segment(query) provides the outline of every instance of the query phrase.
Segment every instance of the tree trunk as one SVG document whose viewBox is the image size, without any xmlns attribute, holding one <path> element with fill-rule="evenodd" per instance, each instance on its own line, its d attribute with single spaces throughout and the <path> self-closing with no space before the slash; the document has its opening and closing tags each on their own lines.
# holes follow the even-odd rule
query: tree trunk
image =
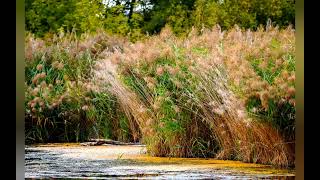
<svg viewBox="0 0 320 180">
<path fill-rule="evenodd" d="M 132 17 L 134 6 L 136 2 L 136 0 L 131 0 L 129 12 L 128 16 L 128 20 L 129 24 Z"/>
</svg>

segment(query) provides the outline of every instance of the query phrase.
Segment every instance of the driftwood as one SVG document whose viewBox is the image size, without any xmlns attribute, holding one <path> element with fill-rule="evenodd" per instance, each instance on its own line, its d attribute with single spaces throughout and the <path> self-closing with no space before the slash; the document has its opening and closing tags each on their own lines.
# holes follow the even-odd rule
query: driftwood
<svg viewBox="0 0 320 180">
<path fill-rule="evenodd" d="M 87 142 L 81 143 L 81 145 L 86 146 L 97 146 L 105 144 L 120 145 L 142 145 L 138 143 L 127 143 L 113 140 L 109 139 L 91 139 Z"/>
</svg>

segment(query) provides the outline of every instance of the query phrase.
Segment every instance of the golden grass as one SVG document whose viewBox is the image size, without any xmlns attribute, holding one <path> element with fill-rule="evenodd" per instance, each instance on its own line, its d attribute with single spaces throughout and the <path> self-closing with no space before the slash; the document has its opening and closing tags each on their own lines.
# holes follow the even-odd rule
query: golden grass
<svg viewBox="0 0 320 180">
<path fill-rule="evenodd" d="M 294 153 L 287 145 L 281 134 L 269 124 L 259 122 L 247 116 L 245 105 L 247 99 L 258 94 L 264 108 L 268 108 L 267 102 L 270 98 L 294 101 L 294 72 L 289 73 L 285 70 L 275 78 L 276 83 L 269 84 L 256 73 L 251 64 L 252 59 L 262 59 L 259 65 L 262 69 L 266 67 L 270 57 L 275 65 L 275 69 L 289 66 L 287 62 L 283 59 L 286 54 L 294 52 L 294 32 L 290 27 L 285 30 L 279 30 L 275 28 L 270 28 L 266 31 L 260 29 L 256 32 L 247 31 L 243 32 L 237 27 L 226 33 L 217 27 L 209 31 L 204 31 L 202 35 L 196 35 L 195 31 L 191 32 L 187 39 L 176 39 L 168 29 L 163 30 L 160 35 L 151 37 L 142 42 L 125 46 L 123 50 L 117 50 L 101 61 L 95 77 L 100 80 L 101 84 L 111 83 L 110 91 L 117 96 L 122 108 L 133 121 L 137 122 L 143 139 L 147 140 L 149 152 L 156 156 L 165 156 L 169 154 L 180 157 L 186 156 L 186 149 L 171 149 L 176 144 L 183 144 L 186 136 L 174 135 L 169 139 L 164 139 L 153 129 L 158 125 L 163 126 L 159 120 L 162 116 L 159 110 L 159 105 L 164 100 L 156 96 L 153 91 L 157 84 L 155 77 L 145 76 L 141 71 L 141 67 L 145 65 L 152 67 L 158 58 L 174 59 L 177 66 L 186 66 L 192 75 L 197 78 L 196 84 L 197 88 L 192 94 L 185 94 L 198 108 L 197 118 L 206 123 L 211 131 L 206 134 L 212 134 L 219 144 L 220 148 L 217 158 L 224 159 L 234 159 L 249 162 L 287 166 L 294 164 Z M 143 93 L 142 97 L 122 83 L 120 76 L 132 75 L 134 74 L 136 79 L 144 79 L 147 85 L 139 85 Z M 178 70 L 168 66 L 160 66 L 155 69 L 155 76 L 161 77 L 167 70 L 172 77 L 181 74 Z M 182 102 L 174 108 L 177 114 L 187 106 Z M 174 81 L 177 87 L 182 86 L 180 81 Z M 270 48 L 270 44 L 276 46 L 275 49 Z M 236 87 L 237 93 L 230 87 Z M 189 124 L 196 129 L 197 125 Z"/>
<path fill-rule="evenodd" d="M 92 91 L 99 92 L 109 92 L 116 96 L 121 109 L 129 120 L 129 125 L 134 141 L 140 140 L 146 143 L 150 154 L 160 156 L 193 157 L 194 153 L 190 149 L 197 137 L 207 140 L 211 136 L 219 147 L 219 152 L 215 152 L 217 158 L 224 159 L 233 159 L 249 162 L 287 166 L 294 164 L 294 150 L 289 148 L 288 143 L 281 133 L 270 124 L 260 122 L 253 117 L 249 117 L 245 105 L 252 96 L 261 100 L 262 108 L 256 110 L 268 110 L 268 101 L 273 100 L 277 103 L 288 102 L 295 107 L 295 78 L 294 67 L 295 37 L 294 30 L 289 27 L 283 30 L 269 26 L 267 30 L 259 29 L 255 32 L 249 31 L 242 31 L 236 27 L 227 32 L 222 32 L 218 26 L 210 30 L 205 30 L 199 35 L 195 29 L 184 39 L 180 39 L 174 36 L 170 29 L 166 28 L 157 36 L 153 36 L 134 44 L 129 43 L 122 38 L 107 36 L 102 31 L 93 36 L 84 35 L 79 42 L 73 34 L 64 38 L 54 37 L 51 43 L 59 42 L 59 46 L 55 46 L 57 52 L 45 47 L 45 42 L 30 35 L 26 39 L 26 59 L 29 64 L 38 55 L 45 54 L 50 58 L 50 66 L 60 74 L 68 64 L 62 61 L 56 53 L 68 49 L 68 58 L 75 58 L 87 51 L 95 58 L 101 58 L 93 72 L 93 77 L 82 82 L 83 78 L 71 82 L 67 76 L 50 83 L 44 81 L 49 80 L 42 64 L 36 65 L 36 71 L 26 92 L 30 97 L 27 104 L 32 118 L 40 122 L 39 117 L 45 108 L 52 109 L 60 106 L 65 101 L 71 101 L 70 97 L 78 97 L 74 100 L 86 99 L 78 96 L 80 89 L 83 93 Z M 166 124 L 160 120 L 166 116 L 161 105 L 169 99 L 173 97 L 172 93 L 176 95 L 172 114 L 179 114 L 184 111 L 192 113 L 189 124 L 183 126 L 185 131 L 181 132 L 160 133 L 158 129 L 164 128 Z M 159 79 L 167 74 L 174 85 L 174 90 L 168 91 L 162 95 L 158 95 L 155 90 L 159 87 Z M 138 83 L 139 89 L 133 89 L 123 82 L 125 76 L 134 76 Z M 54 86 L 60 86 L 63 82 L 67 89 L 52 98 Z M 91 110 L 91 106 L 84 104 L 78 107 L 84 111 Z M 154 73 L 143 73 L 143 67 L 153 69 Z M 157 64 L 159 59 L 171 60 L 166 64 Z M 181 121 L 171 117 L 170 122 L 176 123 Z M 190 92 L 181 90 L 192 86 Z M 172 148 L 178 144 L 183 148 Z"/>
</svg>

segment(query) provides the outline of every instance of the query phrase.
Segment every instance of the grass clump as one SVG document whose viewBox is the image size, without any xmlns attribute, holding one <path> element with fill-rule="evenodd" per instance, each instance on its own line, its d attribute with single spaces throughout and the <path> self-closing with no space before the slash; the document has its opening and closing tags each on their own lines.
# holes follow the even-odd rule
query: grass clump
<svg viewBox="0 0 320 180">
<path fill-rule="evenodd" d="M 293 166 L 294 162 L 295 87 L 295 60 L 294 31 L 290 27 L 282 30 L 269 26 L 265 29 L 261 28 L 254 32 L 241 30 L 236 26 L 228 31 L 224 31 L 218 26 L 212 29 L 193 30 L 184 38 L 177 38 L 168 27 L 163 29 L 159 35 L 150 37 L 132 44 L 118 37 L 110 37 L 101 31 L 96 34 L 79 37 L 69 34 L 63 37 L 55 36 L 47 40 L 40 40 L 27 35 L 26 42 L 26 132 L 28 141 L 82 141 L 91 137 L 110 138 L 125 141 L 140 141 L 146 144 L 149 153 L 154 156 L 181 157 L 211 157 L 282 166 Z"/>
<path fill-rule="evenodd" d="M 164 29 L 159 35 L 127 46 L 101 61 L 102 70 L 98 70 L 96 74 L 105 83 L 111 83 L 112 92 L 120 101 L 121 106 L 127 109 L 127 113 L 139 126 L 143 143 L 147 144 L 149 153 L 156 156 L 193 157 L 215 157 L 223 159 L 235 159 L 250 162 L 288 166 L 293 164 L 294 160 L 292 149 L 288 144 L 288 137 L 284 132 L 293 124 L 285 124 L 286 120 L 277 118 L 277 113 L 285 114 L 294 112 L 294 107 L 288 112 L 276 103 L 281 99 L 291 103 L 294 96 L 281 88 L 277 82 L 283 80 L 286 71 L 290 70 L 293 76 L 294 61 L 292 43 L 294 39 L 290 28 L 281 31 L 270 27 L 266 30 L 261 29 L 256 32 L 244 32 L 236 27 L 228 32 L 223 32 L 217 27 L 211 30 L 205 30 L 199 35 L 196 30 L 192 31 L 186 39 L 176 38 L 169 29 Z M 290 57 L 290 63 L 276 60 L 282 57 Z M 266 69 L 261 69 L 260 64 L 266 61 L 261 56 L 268 60 Z M 114 75 L 107 75 L 102 71 L 107 71 Z M 253 113 L 252 108 L 260 109 Z M 273 106 L 265 103 L 273 102 Z M 292 131 L 286 133 L 293 135 Z M 254 43 L 260 44 L 253 47 Z M 258 98 L 253 103 L 253 98 Z"/>
<path fill-rule="evenodd" d="M 49 40 L 43 40 L 37 39 L 29 34 L 26 38 L 26 46 L 25 85 L 26 89 L 25 94 L 25 103 L 26 109 L 25 113 L 26 139 L 26 143 L 39 142 L 50 142 L 63 141 L 74 142 L 83 141 L 89 138 L 114 138 L 129 141 L 131 137 L 129 128 L 123 125 L 128 122 L 125 118 L 119 119 L 123 116 L 121 111 L 114 111 L 118 108 L 117 100 L 108 92 L 98 90 L 94 82 L 89 82 L 92 75 L 92 69 L 100 53 L 109 47 L 121 44 L 120 40 L 108 39 L 107 35 L 103 34 L 98 34 L 92 37 L 86 36 L 80 38 L 76 37 L 72 34 L 62 37 L 57 36 Z M 120 130 L 120 123 L 122 130 Z"/>
</svg>

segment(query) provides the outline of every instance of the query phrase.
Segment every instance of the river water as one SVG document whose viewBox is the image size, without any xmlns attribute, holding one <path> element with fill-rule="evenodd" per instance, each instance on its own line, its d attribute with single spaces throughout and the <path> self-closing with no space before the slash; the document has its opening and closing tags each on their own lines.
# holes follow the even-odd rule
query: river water
<svg viewBox="0 0 320 180">
<path fill-rule="evenodd" d="M 146 153 L 146 147 L 142 145 L 112 145 L 90 146 L 81 146 L 78 144 L 44 144 L 40 145 L 25 146 L 25 179 L 42 179 L 46 178 L 63 179 L 294 179 L 295 175 L 294 170 L 277 169 L 267 166 L 245 163 L 234 161 L 226 161 L 211 159 L 187 158 L 149 157 Z"/>
</svg>

